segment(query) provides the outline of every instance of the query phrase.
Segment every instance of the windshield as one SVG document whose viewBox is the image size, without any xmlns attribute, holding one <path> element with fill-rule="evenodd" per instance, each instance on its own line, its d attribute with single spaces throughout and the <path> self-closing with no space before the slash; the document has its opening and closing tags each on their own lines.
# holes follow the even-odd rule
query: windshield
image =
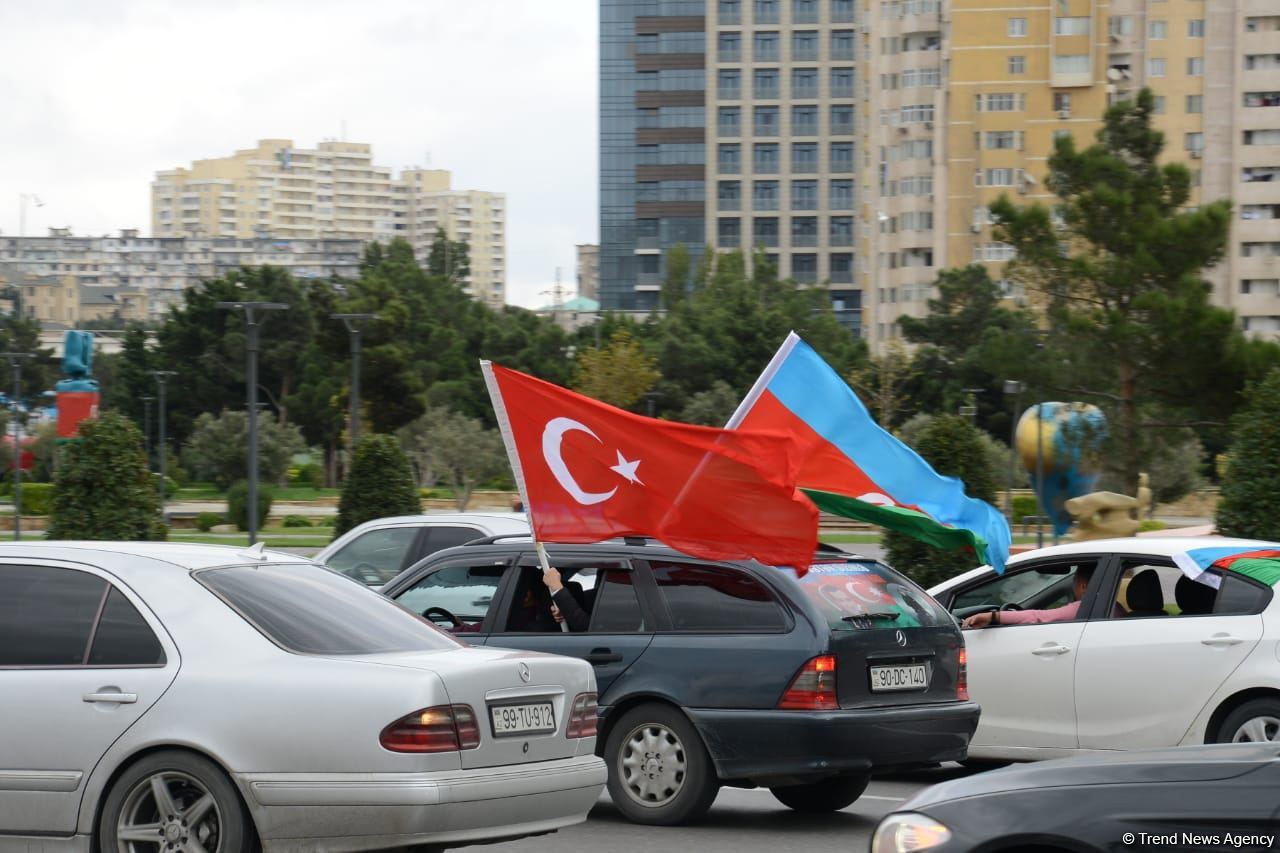
<svg viewBox="0 0 1280 853">
<path fill-rule="evenodd" d="M 804 576 L 796 579 L 807 598 L 818 606 L 832 630 L 854 630 L 932 627 L 954 624 L 949 614 L 921 588 L 886 565 L 872 561 L 849 560 L 814 563 Z"/>
<path fill-rule="evenodd" d="M 194 573 L 194 577 L 274 643 L 287 650 L 304 654 L 329 655 L 352 655 L 459 648 L 463 644 L 398 605 L 358 583 L 315 564 L 269 564 L 211 569 Z"/>
</svg>

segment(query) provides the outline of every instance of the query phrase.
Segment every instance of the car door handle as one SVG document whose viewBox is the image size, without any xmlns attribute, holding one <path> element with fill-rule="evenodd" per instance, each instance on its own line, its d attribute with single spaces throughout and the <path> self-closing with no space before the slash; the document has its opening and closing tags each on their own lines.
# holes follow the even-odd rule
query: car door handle
<svg viewBox="0 0 1280 853">
<path fill-rule="evenodd" d="M 622 654 L 612 652 L 612 650 L 607 648 L 596 648 L 586 655 L 584 659 L 593 665 L 598 665 L 619 662 L 623 660 Z"/>
<path fill-rule="evenodd" d="M 1227 634 L 1216 634 L 1201 640 L 1201 643 L 1208 646 L 1233 646 L 1242 643 L 1243 639 Z"/>
<path fill-rule="evenodd" d="M 106 691 L 87 694 L 82 696 L 82 701 L 89 703 L 133 704 L 137 702 L 138 698 L 137 693 L 126 693 L 117 691 Z"/>
<path fill-rule="evenodd" d="M 1049 643 L 1032 650 L 1031 653 L 1038 656 L 1055 656 L 1065 654 L 1070 652 L 1070 647 L 1056 643 Z"/>
</svg>

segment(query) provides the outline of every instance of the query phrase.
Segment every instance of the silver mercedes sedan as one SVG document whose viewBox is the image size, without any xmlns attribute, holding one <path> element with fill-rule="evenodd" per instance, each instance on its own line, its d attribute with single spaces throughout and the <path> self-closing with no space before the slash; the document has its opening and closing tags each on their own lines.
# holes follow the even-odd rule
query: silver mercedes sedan
<svg viewBox="0 0 1280 853">
<path fill-rule="evenodd" d="M 223 547 L 156 543 L 49 542 L 0 545 L 0 850 L 216 853 L 373 850 L 406 845 L 448 846 L 549 832 L 584 820 L 606 781 L 605 765 L 595 755 L 596 689 L 591 667 L 577 658 L 469 647 L 358 583 L 291 555 Z"/>
</svg>

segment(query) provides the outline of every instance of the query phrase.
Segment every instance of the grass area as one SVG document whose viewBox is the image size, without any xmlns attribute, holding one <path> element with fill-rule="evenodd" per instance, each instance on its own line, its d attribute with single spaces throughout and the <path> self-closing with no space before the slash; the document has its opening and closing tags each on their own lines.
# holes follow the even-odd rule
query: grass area
<svg viewBox="0 0 1280 853">
<path fill-rule="evenodd" d="M 322 498 L 338 498 L 341 493 L 341 489 L 317 488 L 306 486 L 290 486 L 286 487 L 271 487 L 274 501 L 310 501 Z M 211 484 L 194 484 L 180 489 L 169 499 L 177 501 L 225 501 L 226 493 Z"/>
</svg>

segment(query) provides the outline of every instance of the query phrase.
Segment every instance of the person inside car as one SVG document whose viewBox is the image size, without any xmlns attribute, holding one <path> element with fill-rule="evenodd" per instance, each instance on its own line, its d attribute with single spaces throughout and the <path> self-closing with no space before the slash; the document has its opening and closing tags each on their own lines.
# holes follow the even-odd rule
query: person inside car
<svg viewBox="0 0 1280 853">
<path fill-rule="evenodd" d="M 554 567 L 549 567 L 542 575 L 542 581 L 552 598 L 552 614 L 557 623 L 567 624 L 570 632 L 585 632 L 589 624 L 589 616 L 570 589 L 566 587 L 558 570 Z"/>
<path fill-rule="evenodd" d="M 1096 565 L 1091 563 L 1079 566 L 1074 574 L 1073 585 L 1074 601 L 1060 607 L 1041 610 L 997 610 L 973 614 L 962 621 L 962 628 L 983 628 L 995 625 L 1013 625 L 1036 624 L 1069 621 L 1075 619 Z"/>
</svg>

